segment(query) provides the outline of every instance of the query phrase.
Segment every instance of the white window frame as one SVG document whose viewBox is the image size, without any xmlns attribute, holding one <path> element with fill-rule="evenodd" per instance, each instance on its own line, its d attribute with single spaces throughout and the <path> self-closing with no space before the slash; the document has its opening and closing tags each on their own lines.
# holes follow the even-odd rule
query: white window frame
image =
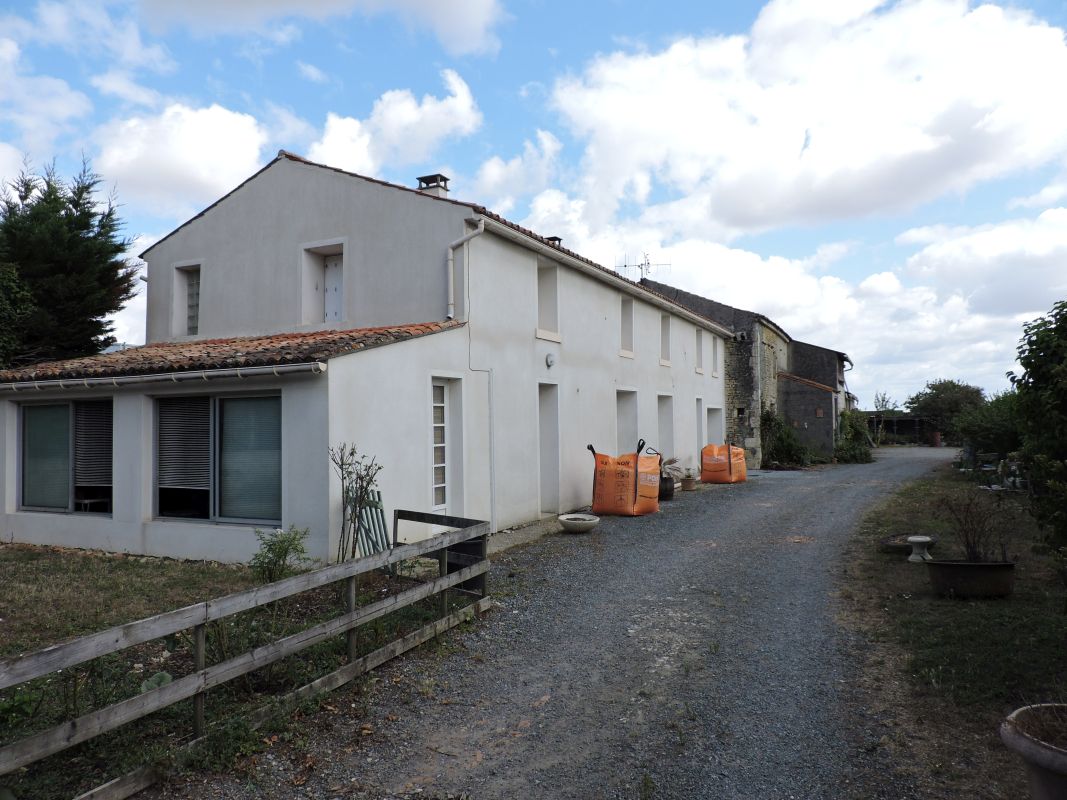
<svg viewBox="0 0 1067 800">
<path fill-rule="evenodd" d="M 451 491 L 450 484 L 449 455 L 453 447 L 451 426 L 449 422 L 450 407 L 448 381 L 434 378 L 431 382 L 430 453 L 430 501 L 431 511 L 447 510 Z M 443 502 L 437 503 L 437 489 L 443 490 Z M 441 482 L 437 482 L 437 472 L 440 468 L 445 479 Z M 436 412 L 437 407 L 441 409 L 440 421 L 439 423 Z M 437 442 L 437 430 L 441 431 L 441 442 Z M 438 449 L 444 456 L 438 464 Z M 440 389 L 441 403 L 437 403 L 437 393 Z"/>
<path fill-rule="evenodd" d="M 284 517 L 284 486 L 279 484 L 279 506 L 281 513 L 278 519 L 233 517 L 222 516 L 219 512 L 220 495 L 219 484 L 220 477 L 219 460 L 221 443 L 219 435 L 219 403 L 224 400 L 263 397 L 275 397 L 279 399 L 279 408 L 281 412 L 281 393 L 276 391 L 215 394 L 162 395 L 155 397 L 153 412 L 153 517 L 160 520 L 205 524 L 216 523 L 247 525 L 281 525 Z M 186 517 L 161 514 L 159 508 L 159 422 L 160 418 L 158 400 L 166 399 L 193 398 L 194 397 L 208 397 L 209 444 L 208 517 Z M 281 435 L 282 418 L 280 414 L 279 421 L 279 432 L 282 449 L 281 463 L 284 470 L 284 439 Z M 281 480 L 284 485 L 284 471 Z"/>
<path fill-rule="evenodd" d="M 348 315 L 345 296 L 345 286 L 350 276 L 352 265 L 349 258 L 348 237 L 335 237 L 332 238 L 299 243 L 300 305 L 300 320 L 302 324 L 325 327 L 348 322 Z M 326 259 L 332 256 L 341 256 L 341 279 L 340 286 L 341 304 L 340 319 L 331 321 L 326 319 Z"/>
<path fill-rule="evenodd" d="M 203 259 L 191 259 L 171 263 L 172 274 L 172 284 L 171 334 L 176 337 L 199 336 L 202 304 L 202 295 Z M 189 300 L 189 277 L 194 271 L 197 276 L 196 331 L 191 333 L 189 322 L 190 313 Z"/>
<path fill-rule="evenodd" d="M 112 413 L 112 436 L 110 458 L 114 460 L 114 399 L 110 397 L 90 397 L 83 400 L 59 400 L 22 403 L 18 407 L 17 462 L 16 508 L 20 511 L 27 511 L 62 514 L 81 513 L 109 517 L 113 516 L 114 502 L 114 475 L 110 486 L 112 493 L 108 511 L 94 511 L 90 508 L 76 509 L 77 473 L 77 437 L 76 412 L 75 408 L 78 403 L 110 402 Z M 67 504 L 66 508 L 28 505 L 23 504 L 25 482 L 25 408 L 46 406 L 65 406 L 68 414 L 68 459 Z"/>
</svg>

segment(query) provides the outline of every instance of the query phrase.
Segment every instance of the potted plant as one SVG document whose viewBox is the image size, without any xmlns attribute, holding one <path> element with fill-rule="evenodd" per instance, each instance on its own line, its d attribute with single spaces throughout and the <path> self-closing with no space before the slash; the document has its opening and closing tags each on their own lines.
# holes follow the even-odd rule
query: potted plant
<svg viewBox="0 0 1067 800">
<path fill-rule="evenodd" d="M 674 457 L 661 460 L 660 476 L 659 499 L 664 500 L 673 498 L 676 482 L 682 478 L 684 472 L 682 467 L 678 463 L 678 459 Z"/>
<path fill-rule="evenodd" d="M 687 468 L 681 479 L 681 484 L 683 491 L 692 491 L 697 489 L 700 480 L 699 477 L 699 473 L 693 468 Z"/>
<path fill-rule="evenodd" d="M 964 560 L 931 560 L 926 562 L 931 583 L 935 593 L 949 597 L 972 598 L 1004 597 L 1011 594 L 1014 583 L 1014 562 L 1007 557 L 1007 542 L 1011 532 L 1011 507 L 999 492 L 975 486 L 970 486 L 965 489 L 942 494 L 939 503 L 939 513 L 965 555 Z"/>
<path fill-rule="evenodd" d="M 1013 712 L 1000 727 L 1000 736 L 1006 746 L 1020 755 L 1027 765 L 1031 797 L 1035 800 L 1049 800 L 1067 797 L 1067 704 L 1049 703 L 1022 707 Z"/>
</svg>

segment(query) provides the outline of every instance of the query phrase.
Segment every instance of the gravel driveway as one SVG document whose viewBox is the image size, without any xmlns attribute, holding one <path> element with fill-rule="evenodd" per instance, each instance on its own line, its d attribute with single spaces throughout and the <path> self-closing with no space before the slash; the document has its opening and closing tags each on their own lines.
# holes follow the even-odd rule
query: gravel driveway
<svg viewBox="0 0 1067 800">
<path fill-rule="evenodd" d="M 304 727 L 309 737 L 301 749 L 278 747 L 261 756 L 254 780 L 221 776 L 149 790 L 148 796 L 193 798 L 390 797 L 551 798 L 906 798 L 918 796 L 893 776 L 879 742 L 886 732 L 881 721 L 863 709 L 863 697 L 853 683 L 860 645 L 835 624 L 835 578 L 845 543 L 865 509 L 898 486 L 952 457 L 945 449 L 899 448 L 879 451 L 875 464 L 838 466 L 799 472 L 755 472 L 747 483 L 678 494 L 650 518 L 606 518 L 594 533 L 579 536 L 553 535 L 495 556 L 489 588 L 500 604 L 488 617 L 451 637 L 443 650 L 403 658 L 379 670 L 369 689 L 340 690 Z"/>
</svg>

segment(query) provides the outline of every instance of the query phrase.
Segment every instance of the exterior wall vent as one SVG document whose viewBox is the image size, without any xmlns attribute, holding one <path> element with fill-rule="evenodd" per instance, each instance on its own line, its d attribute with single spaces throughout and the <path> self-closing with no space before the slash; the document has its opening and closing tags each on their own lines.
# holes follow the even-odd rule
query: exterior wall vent
<svg viewBox="0 0 1067 800">
<path fill-rule="evenodd" d="M 417 178 L 418 184 L 418 191 L 440 198 L 446 198 L 448 195 L 448 186 L 449 178 L 442 174 L 432 174 Z"/>
</svg>

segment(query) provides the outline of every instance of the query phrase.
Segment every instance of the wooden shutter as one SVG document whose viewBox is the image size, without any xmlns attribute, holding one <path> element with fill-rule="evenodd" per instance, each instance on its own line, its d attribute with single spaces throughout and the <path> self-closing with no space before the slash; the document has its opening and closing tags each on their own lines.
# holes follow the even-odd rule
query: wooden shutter
<svg viewBox="0 0 1067 800">
<path fill-rule="evenodd" d="M 157 466 L 157 483 L 160 488 L 210 489 L 211 458 L 210 415 L 210 400 L 206 397 L 180 397 L 176 398 L 162 398 L 157 401 L 158 431 Z"/>
<path fill-rule="evenodd" d="M 74 443 L 75 465 L 75 486 L 112 486 L 112 443 L 113 425 L 112 400 L 78 402 L 74 403 L 75 431 Z"/>
</svg>

